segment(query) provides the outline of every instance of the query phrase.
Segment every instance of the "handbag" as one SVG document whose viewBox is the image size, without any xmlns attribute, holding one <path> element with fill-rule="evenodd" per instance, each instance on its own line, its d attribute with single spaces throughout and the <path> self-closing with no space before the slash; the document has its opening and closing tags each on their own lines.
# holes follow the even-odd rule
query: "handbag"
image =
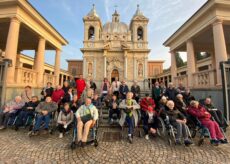
<svg viewBox="0 0 230 164">
<path fill-rule="evenodd" d="M 85 111 L 84 117 L 83 115 L 81 118 L 81 120 L 83 123 L 84 124 L 89 121 L 93 119 L 92 115 L 91 114 L 90 108 L 84 109 Z"/>
</svg>

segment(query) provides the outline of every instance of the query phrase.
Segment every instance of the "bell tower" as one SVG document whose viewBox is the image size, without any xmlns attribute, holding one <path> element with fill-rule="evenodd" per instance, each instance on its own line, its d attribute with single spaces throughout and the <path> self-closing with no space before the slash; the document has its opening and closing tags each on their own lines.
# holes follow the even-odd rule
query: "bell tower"
<svg viewBox="0 0 230 164">
<path fill-rule="evenodd" d="M 148 42 L 147 33 L 147 28 L 149 20 L 150 19 L 146 18 L 140 10 L 140 7 L 141 6 L 137 5 L 137 9 L 131 21 L 130 25 L 130 29 L 132 32 L 132 40 L 135 42 Z"/>
<path fill-rule="evenodd" d="M 84 26 L 84 41 L 99 41 L 101 38 L 102 24 L 100 18 L 97 13 L 96 10 L 95 5 L 93 5 L 93 7 L 89 13 L 83 18 Z"/>
</svg>

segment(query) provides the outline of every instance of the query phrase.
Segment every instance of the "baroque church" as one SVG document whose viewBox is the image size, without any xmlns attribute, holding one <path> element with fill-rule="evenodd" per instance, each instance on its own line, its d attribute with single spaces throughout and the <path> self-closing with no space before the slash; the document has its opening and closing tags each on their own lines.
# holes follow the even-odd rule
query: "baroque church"
<svg viewBox="0 0 230 164">
<path fill-rule="evenodd" d="M 93 79 L 99 86 L 105 77 L 110 81 L 112 81 L 117 77 L 120 81 L 125 80 L 129 87 L 135 80 L 143 88 L 148 77 L 148 56 L 150 52 L 150 49 L 148 49 L 148 44 L 147 31 L 149 19 L 144 16 L 140 10 L 138 5 L 136 11 L 133 16 L 129 25 L 120 21 L 120 15 L 116 9 L 112 17 L 112 21 L 107 23 L 103 25 L 101 20 L 96 10 L 94 5 L 92 9 L 83 19 L 84 23 L 84 46 L 81 50 L 83 54 L 83 77 L 87 79 Z"/>
</svg>

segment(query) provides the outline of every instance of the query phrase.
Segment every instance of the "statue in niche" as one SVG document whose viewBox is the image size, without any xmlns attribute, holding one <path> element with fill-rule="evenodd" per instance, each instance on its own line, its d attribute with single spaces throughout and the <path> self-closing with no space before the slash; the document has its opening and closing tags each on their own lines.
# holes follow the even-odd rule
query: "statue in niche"
<svg viewBox="0 0 230 164">
<path fill-rule="evenodd" d="M 88 63 L 88 75 L 91 76 L 92 76 L 92 71 L 93 67 L 92 69 L 92 63 Z"/>
<path fill-rule="evenodd" d="M 141 62 L 138 66 L 138 75 L 139 77 L 143 77 L 143 64 Z"/>
</svg>

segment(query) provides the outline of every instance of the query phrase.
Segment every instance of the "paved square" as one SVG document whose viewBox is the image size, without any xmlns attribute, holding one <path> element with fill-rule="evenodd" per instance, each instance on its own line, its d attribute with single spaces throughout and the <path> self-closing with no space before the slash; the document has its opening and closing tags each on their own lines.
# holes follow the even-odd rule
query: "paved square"
<svg viewBox="0 0 230 164">
<path fill-rule="evenodd" d="M 178 146 L 169 146 L 167 142 L 159 138 L 155 138 L 147 141 L 143 138 L 134 137 L 134 144 L 127 143 L 125 139 L 118 142 L 105 142 L 99 141 L 99 145 L 96 149 L 94 146 L 88 146 L 84 148 L 78 148 L 72 151 L 69 147 L 71 139 L 70 134 L 62 139 L 58 139 L 58 134 L 43 136 L 41 135 L 36 137 L 30 138 L 26 135 L 28 131 L 22 130 L 18 132 L 8 129 L 0 132 L 0 163 L 29 163 L 27 164 L 36 163 L 87 163 L 171 163 L 175 164 L 192 163 L 199 164 L 203 163 L 224 164 L 230 163 L 230 145 L 221 145 L 217 147 L 211 146 L 206 139 L 206 144 L 200 147 L 195 145 L 190 147 Z M 100 128 L 99 131 L 99 140 L 102 138 L 103 132 L 109 130 Z"/>
</svg>

